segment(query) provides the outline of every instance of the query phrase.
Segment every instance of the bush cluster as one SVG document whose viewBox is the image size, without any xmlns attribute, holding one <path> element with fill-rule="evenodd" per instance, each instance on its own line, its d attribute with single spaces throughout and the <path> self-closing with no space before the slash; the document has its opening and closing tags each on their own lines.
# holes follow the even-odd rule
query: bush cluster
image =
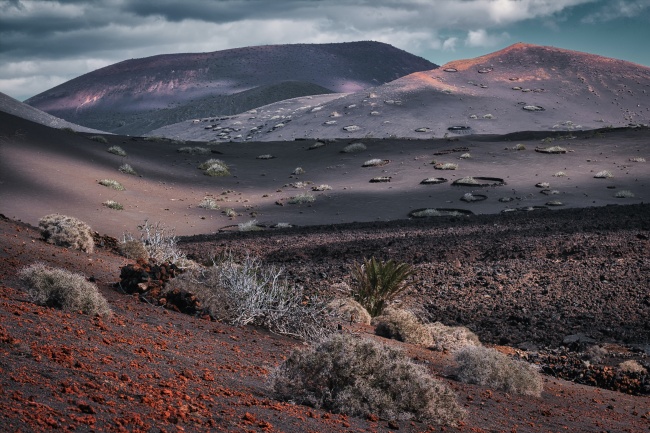
<svg viewBox="0 0 650 433">
<path fill-rule="evenodd" d="M 400 351 L 366 339 L 360 339 L 344 334 L 338 334 L 306 350 L 296 350 L 270 375 L 270 386 L 278 398 L 350 415 L 365 415 L 374 414 L 387 419 L 412 419 L 443 424 L 455 424 L 464 417 L 464 411 L 458 404 L 453 391 L 429 375 L 423 367 L 415 364 Z"/>
<path fill-rule="evenodd" d="M 381 315 L 372 319 L 375 326 L 375 333 L 380 336 L 393 339 L 404 342 L 429 347 L 433 345 L 433 341 L 431 335 L 427 326 L 419 321 L 415 314 L 408 310 L 400 309 L 386 308 Z"/>
</svg>

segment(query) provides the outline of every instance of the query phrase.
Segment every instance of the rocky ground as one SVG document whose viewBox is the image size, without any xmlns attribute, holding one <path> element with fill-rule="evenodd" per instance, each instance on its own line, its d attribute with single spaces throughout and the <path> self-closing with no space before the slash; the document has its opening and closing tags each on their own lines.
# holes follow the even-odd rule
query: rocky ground
<svg viewBox="0 0 650 433">
<path fill-rule="evenodd" d="M 371 255 L 413 263 L 417 271 L 411 291 L 400 300 L 425 319 L 469 326 L 484 342 L 537 363 L 551 374 L 578 364 L 585 382 L 603 382 L 617 375 L 620 392 L 577 384 L 545 375 L 542 398 L 521 397 L 454 381 L 450 355 L 383 339 L 400 347 L 453 389 L 469 414 L 460 426 L 443 431 L 505 432 L 574 431 L 594 432 L 611 431 L 645 432 L 650 428 L 647 375 L 620 376 L 615 367 L 623 360 L 636 359 L 647 367 L 650 257 L 650 205 L 638 205 L 570 210 L 367 224 L 353 224 L 245 233 L 226 233 L 182 239 L 181 247 L 198 261 L 227 250 L 258 255 L 266 262 L 284 266 L 289 280 L 323 296 L 350 283 L 351 264 Z M 442 426 L 343 416 L 274 400 L 265 384 L 266 376 L 300 342 L 249 327 L 235 328 L 201 317 L 169 311 L 114 288 L 123 266 L 132 263 L 111 251 L 109 243 L 91 255 L 45 244 L 34 227 L 4 219 L 0 221 L 0 424 L 8 431 L 49 431 L 54 428 L 87 431 L 442 431 Z M 115 313 L 110 319 L 100 319 L 29 304 L 15 273 L 17 269 L 38 260 L 84 274 L 96 281 Z M 589 360 L 595 373 L 585 374 L 583 355 L 592 345 L 603 349 Z M 371 327 L 355 326 L 343 330 L 373 338 Z"/>
</svg>

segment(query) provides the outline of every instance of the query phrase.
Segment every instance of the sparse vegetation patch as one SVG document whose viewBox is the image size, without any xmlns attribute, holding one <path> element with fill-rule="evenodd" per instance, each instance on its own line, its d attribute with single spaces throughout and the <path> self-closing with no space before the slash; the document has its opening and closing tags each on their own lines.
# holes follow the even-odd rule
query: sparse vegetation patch
<svg viewBox="0 0 650 433">
<path fill-rule="evenodd" d="M 416 316 L 410 310 L 400 309 L 386 308 L 382 314 L 374 318 L 372 322 L 375 326 L 375 333 L 380 336 L 412 344 L 420 345 L 426 347 L 430 347 L 433 343 L 432 337 L 426 325 L 420 322 Z"/>
<path fill-rule="evenodd" d="M 447 182 L 448 180 L 444 178 L 429 177 L 421 181 L 420 183 L 423 184 L 427 185 L 432 184 L 439 184 Z"/>
<path fill-rule="evenodd" d="M 628 190 L 620 190 L 615 193 L 615 197 L 618 198 L 634 198 L 635 196 L 636 195 L 632 192 Z"/>
<path fill-rule="evenodd" d="M 219 207 L 215 199 L 211 197 L 205 197 L 198 205 L 199 209 L 200 208 L 211 210 L 217 210 L 220 208 Z"/>
<path fill-rule="evenodd" d="M 198 147 L 189 147 L 185 146 L 187 147 L 182 147 L 176 150 L 178 151 L 176 152 L 183 153 L 194 155 L 204 155 L 212 153 L 210 152 L 212 151 L 208 148 Z"/>
<path fill-rule="evenodd" d="M 320 184 L 322 185 L 314 186 L 312 187 L 312 191 L 323 191 L 332 190 L 332 188 L 330 185 L 324 184 Z"/>
<path fill-rule="evenodd" d="M 327 309 L 330 314 L 335 317 L 346 322 L 353 323 L 361 323 L 367 325 L 371 324 L 371 316 L 363 306 L 352 298 L 340 298 L 330 301 L 327 305 Z"/>
<path fill-rule="evenodd" d="M 544 147 L 546 148 L 539 147 L 535 148 L 535 151 L 540 153 L 553 154 L 564 154 L 568 152 L 568 150 L 567 149 L 560 146 L 552 146 L 550 147 Z"/>
<path fill-rule="evenodd" d="M 438 321 L 427 325 L 427 329 L 430 334 L 432 342 L 431 347 L 432 349 L 440 351 L 447 351 L 454 352 L 466 346 L 480 346 L 481 344 L 479 338 L 471 331 L 467 328 L 462 326 L 447 326 Z"/>
<path fill-rule="evenodd" d="M 390 161 L 391 160 L 386 160 L 378 159 L 374 158 L 376 159 L 371 159 L 364 162 L 362 166 L 363 167 L 374 167 L 383 166 L 387 165 Z"/>
<path fill-rule="evenodd" d="M 434 168 L 438 170 L 454 170 L 458 169 L 458 164 L 454 163 L 436 163 L 435 165 L 434 163 Z"/>
</svg>

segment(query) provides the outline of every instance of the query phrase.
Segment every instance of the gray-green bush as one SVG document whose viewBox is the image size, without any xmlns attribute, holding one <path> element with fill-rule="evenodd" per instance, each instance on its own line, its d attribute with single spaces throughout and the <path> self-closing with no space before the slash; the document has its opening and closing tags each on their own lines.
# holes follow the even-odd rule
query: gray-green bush
<svg viewBox="0 0 650 433">
<path fill-rule="evenodd" d="M 464 417 L 464 411 L 459 405 L 453 392 L 443 384 L 431 377 L 423 367 L 415 364 L 400 351 L 366 339 L 361 339 L 345 334 L 337 334 L 305 350 L 294 350 L 289 356 L 270 376 L 269 385 L 278 398 L 350 415 L 359 416 L 374 414 L 387 419 L 413 419 L 429 422 L 454 425 Z"/>
<path fill-rule="evenodd" d="M 423 324 L 411 311 L 403 309 L 386 308 L 382 314 L 374 318 L 372 322 L 375 326 L 375 333 L 380 336 L 393 339 L 404 342 L 429 347 L 433 344 L 433 341 L 427 325 Z"/>
<path fill-rule="evenodd" d="M 477 346 L 468 346 L 456 352 L 455 359 L 458 365 L 457 374 L 459 380 L 468 383 L 481 385 L 511 393 L 535 396 L 539 397 L 543 389 L 543 382 L 539 371 L 533 366 L 523 361 L 512 359 L 494 349 Z"/>
<path fill-rule="evenodd" d="M 81 311 L 90 315 L 109 315 L 111 311 L 107 301 L 101 294 L 95 284 L 88 282 L 83 275 L 70 272 L 64 269 L 49 267 L 41 263 L 36 263 L 19 270 L 19 278 L 27 284 L 28 288 L 27 292 L 31 301 L 41 305 L 52 307 L 68 311 Z"/>
</svg>

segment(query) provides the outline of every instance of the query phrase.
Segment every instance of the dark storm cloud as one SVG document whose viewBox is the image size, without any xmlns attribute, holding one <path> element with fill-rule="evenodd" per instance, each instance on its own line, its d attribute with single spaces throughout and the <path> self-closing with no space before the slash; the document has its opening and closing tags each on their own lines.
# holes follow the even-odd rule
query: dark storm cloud
<svg viewBox="0 0 650 433">
<path fill-rule="evenodd" d="M 647 13 L 650 0 L 328 0 L 84 0 L 0 0 L 0 90 L 23 98 L 51 83 L 59 83 L 98 67 L 126 59 L 165 53 L 210 51 L 252 45 L 291 43 L 315 43 L 372 40 L 386 42 L 439 63 L 441 53 L 457 50 L 454 57 L 470 57 L 478 54 L 476 50 L 490 51 L 525 38 L 525 34 L 512 34 L 511 26 L 523 23 L 539 27 L 548 25 L 549 31 L 561 31 L 560 27 L 543 24 L 557 22 L 566 27 L 581 22 L 584 27 L 599 31 L 596 23 Z M 573 18 L 564 22 L 555 19 L 560 15 Z M 580 17 L 568 12 L 582 10 Z"/>
</svg>

